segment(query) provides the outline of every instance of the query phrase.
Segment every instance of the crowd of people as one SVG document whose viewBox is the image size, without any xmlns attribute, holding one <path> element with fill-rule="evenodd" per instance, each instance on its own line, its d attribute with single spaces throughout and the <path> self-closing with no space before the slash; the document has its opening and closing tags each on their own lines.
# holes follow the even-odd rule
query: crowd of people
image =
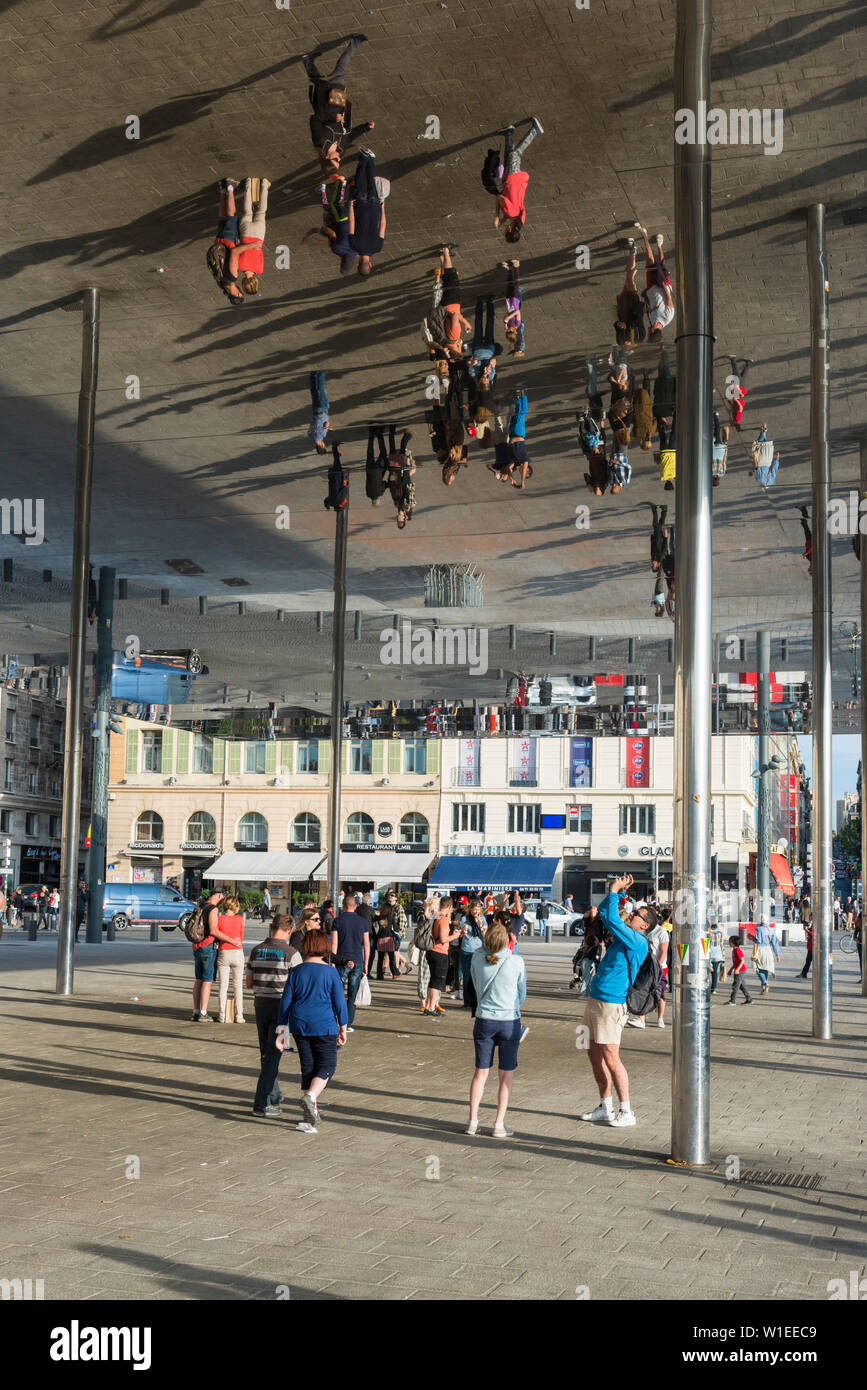
<svg viewBox="0 0 867 1390">
<path fill-rule="evenodd" d="M 281 910 L 270 915 L 267 939 L 255 942 L 245 959 L 245 921 L 237 899 L 216 888 L 198 910 L 189 934 L 194 954 L 193 1022 L 244 1022 L 244 990 L 252 994 L 261 1062 L 251 1110 L 260 1119 L 282 1115 L 279 1064 L 284 1050 L 297 1052 L 300 1075 L 299 1130 L 315 1133 L 320 1117 L 320 1097 L 335 1073 L 339 1054 L 355 1030 L 359 1009 L 371 1003 L 370 979 L 385 983 L 415 972 L 418 1012 L 432 1023 L 442 1020 L 448 1001 L 472 1016 L 475 1060 L 466 1133 L 478 1133 L 480 1106 L 496 1053 L 498 1084 L 493 1136 L 508 1137 L 506 1120 L 520 1045 L 530 1029 L 521 1016 L 527 996 L 526 967 L 515 946 L 533 930 L 521 894 L 433 894 L 417 907 L 413 922 L 394 887 L 375 904 L 370 892 L 343 892 L 339 901 L 307 899 L 295 916 Z M 572 987 L 585 997 L 588 1057 L 599 1092 L 598 1104 L 580 1118 L 624 1128 L 636 1124 L 620 1047 L 624 1028 L 664 1027 L 672 956 L 672 908 L 650 897 L 631 896 L 632 876 L 615 877 L 607 897 L 581 914 L 581 939 L 572 962 Z M 711 1001 L 721 983 L 729 989 L 728 1005 L 754 1002 L 747 983 L 750 964 L 766 996 L 781 958 L 776 928 L 759 925 L 747 946 L 717 923 L 710 928 L 707 953 Z M 551 903 L 543 896 L 535 911 L 536 928 L 542 935 Z M 218 1012 L 212 1020 L 208 1010 L 213 981 L 218 985 Z M 563 906 L 572 913 L 571 895 Z"/>
<path fill-rule="evenodd" d="M 430 304 L 422 326 L 423 342 L 434 371 L 435 393 L 426 423 L 443 485 L 451 488 L 470 465 L 469 447 L 474 439 L 494 480 L 524 491 L 534 475 L 527 439 L 530 400 L 521 382 L 501 390 L 503 352 L 521 360 L 525 355 L 524 288 L 517 256 L 499 261 L 485 292 L 476 299 L 473 319 L 465 316 L 453 242 L 438 247 Z M 625 278 L 616 298 L 613 345 L 607 363 L 608 406 L 600 392 L 600 363 L 586 360 L 588 406 L 578 412 L 578 444 L 585 463 L 584 483 L 594 497 L 621 496 L 634 478 L 630 446 L 653 452 L 654 468 L 664 491 L 673 491 L 676 472 L 675 422 L 676 381 L 662 338 L 677 314 L 662 235 L 637 222 L 626 242 Z M 354 124 L 347 86 L 350 62 L 367 39 L 353 34 L 327 76 L 320 71 L 321 50 L 302 55 L 310 105 L 310 138 L 317 166 L 321 222 L 306 233 L 304 244 L 316 243 L 336 257 L 339 272 L 369 278 L 385 245 L 390 181 L 378 174 L 375 151 L 358 142 L 376 127 L 373 119 Z M 261 292 L 269 183 L 267 178 L 223 179 L 219 181 L 219 220 L 207 260 L 219 286 L 234 308 Z M 483 189 L 495 199 L 491 229 L 512 247 L 522 242 L 531 174 L 522 166 L 532 144 L 545 133 L 537 115 L 499 131 L 503 147 L 489 148 L 480 173 Z M 388 491 L 401 530 L 417 510 L 416 461 L 404 446 L 383 445 L 384 421 L 369 422 L 365 493 L 375 507 Z M 731 429 L 741 433 L 752 359 L 729 354 L 725 385 L 713 389 L 720 402 L 713 413 L 709 464 L 715 488 L 727 475 Z M 781 456 L 763 423 L 748 453 L 750 473 L 765 490 L 776 482 Z M 318 453 L 326 453 L 330 424 L 323 371 L 311 373 L 312 411 L 308 437 Z M 657 571 L 650 605 L 655 616 L 674 615 L 674 548 L 672 527 L 668 552 Z M 327 507 L 339 509 L 347 504 L 349 475 L 341 460 L 339 441 L 333 441 Z M 657 362 L 633 371 L 630 355 L 643 345 L 660 350 Z M 801 507 L 807 563 L 811 565 L 809 514 Z M 638 237 L 644 249 L 644 286 L 639 288 Z"/>
</svg>

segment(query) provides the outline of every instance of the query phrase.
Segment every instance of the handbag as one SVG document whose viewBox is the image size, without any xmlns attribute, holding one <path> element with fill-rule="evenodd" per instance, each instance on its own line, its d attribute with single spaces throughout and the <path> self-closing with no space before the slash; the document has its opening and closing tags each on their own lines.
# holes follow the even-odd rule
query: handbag
<svg viewBox="0 0 867 1390">
<path fill-rule="evenodd" d="M 389 933 L 383 933 L 377 937 L 376 944 L 376 948 L 377 952 L 390 952 L 395 950 L 395 941 L 393 936 Z"/>
<path fill-rule="evenodd" d="M 355 1000 L 356 1007 L 368 1007 L 371 1003 L 371 992 L 369 983 L 367 977 L 362 975 L 358 991 Z"/>
</svg>

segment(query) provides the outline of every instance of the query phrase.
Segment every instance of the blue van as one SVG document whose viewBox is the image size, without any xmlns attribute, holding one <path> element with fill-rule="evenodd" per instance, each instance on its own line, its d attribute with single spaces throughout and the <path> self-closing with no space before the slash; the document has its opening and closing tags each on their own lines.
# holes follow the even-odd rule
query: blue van
<svg viewBox="0 0 867 1390">
<path fill-rule="evenodd" d="M 103 930 L 111 922 L 116 931 L 123 931 L 133 924 L 159 924 L 164 931 L 173 931 L 177 927 L 184 928 L 194 911 L 196 906 L 175 889 L 166 885 L 150 883 L 107 882 L 104 886 L 103 912 L 102 916 Z"/>
<path fill-rule="evenodd" d="M 180 705 L 188 702 L 196 675 L 208 673 L 208 668 L 203 666 L 197 652 L 173 657 L 167 655 L 158 657 L 143 654 L 135 658 L 127 658 L 121 651 L 114 651 L 112 663 L 110 695 L 112 699 L 126 703 L 141 704 Z"/>
</svg>

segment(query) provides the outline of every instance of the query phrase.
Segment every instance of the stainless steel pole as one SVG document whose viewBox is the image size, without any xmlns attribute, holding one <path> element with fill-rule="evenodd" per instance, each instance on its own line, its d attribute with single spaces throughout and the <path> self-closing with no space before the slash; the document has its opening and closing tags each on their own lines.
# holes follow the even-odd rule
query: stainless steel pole
<svg viewBox="0 0 867 1390">
<path fill-rule="evenodd" d="M 71 588 L 69 652 L 66 708 L 61 848 L 60 906 L 56 977 L 56 993 L 66 995 L 73 993 L 73 959 L 79 854 L 83 696 L 88 595 L 94 423 L 98 370 L 100 297 L 98 289 L 89 287 L 82 294 L 83 327 L 81 384 L 79 396 L 73 526 L 74 530 Z"/>
<path fill-rule="evenodd" d="M 756 921 L 767 927 L 770 923 L 770 772 L 761 770 L 768 767 L 770 755 L 770 633 L 766 630 L 757 632 L 757 710 L 758 732 L 758 811 L 756 885 L 757 894 Z"/>
<path fill-rule="evenodd" d="M 346 580 L 348 505 L 335 511 L 336 527 L 334 559 L 334 593 L 332 661 L 331 750 L 330 817 L 329 828 L 329 894 L 337 911 L 340 880 L 339 863 L 341 800 L 341 776 L 346 598 Z"/>
<path fill-rule="evenodd" d="M 692 1165 L 709 1162 L 709 983 L 703 940 L 708 934 L 708 885 L 710 862 L 712 622 L 711 597 L 711 537 L 712 381 L 711 168 L 704 122 L 700 117 L 710 103 L 711 0 L 678 0 L 675 63 L 675 109 L 694 112 L 696 144 L 675 144 L 675 238 L 677 249 L 677 314 L 676 519 L 675 731 L 674 762 L 675 1011 L 672 1086 L 672 1158 Z"/>
<path fill-rule="evenodd" d="M 861 685 L 860 695 L 861 705 L 861 828 L 862 935 L 861 954 L 862 973 L 861 990 L 862 997 L 867 997 L 867 934 L 863 929 L 864 906 L 867 901 L 867 537 L 859 533 L 860 561 L 861 641 L 860 645 Z M 867 498 L 867 437 L 862 437 L 859 443 L 862 499 Z"/>
<path fill-rule="evenodd" d="M 830 395 L 829 292 L 825 242 L 825 208 L 821 203 L 809 206 L 807 218 L 807 251 L 810 305 L 811 345 L 811 378 L 810 405 L 812 458 L 813 746 L 812 774 L 813 782 L 812 833 L 813 854 L 812 891 L 813 953 L 813 1037 L 825 1039 L 832 1037 L 832 1008 L 831 951 L 833 916 L 832 823 L 832 785 L 831 582 L 828 507 L 831 478 L 829 434 Z"/>
<path fill-rule="evenodd" d="M 115 576 L 115 568 L 101 567 L 99 573 L 97 655 L 95 710 L 96 730 L 91 819 L 92 829 L 89 868 L 89 897 L 86 939 L 87 943 L 100 943 L 102 939 L 102 916 L 106 862 L 110 735 L 109 725 L 112 654 L 112 630 Z"/>
</svg>

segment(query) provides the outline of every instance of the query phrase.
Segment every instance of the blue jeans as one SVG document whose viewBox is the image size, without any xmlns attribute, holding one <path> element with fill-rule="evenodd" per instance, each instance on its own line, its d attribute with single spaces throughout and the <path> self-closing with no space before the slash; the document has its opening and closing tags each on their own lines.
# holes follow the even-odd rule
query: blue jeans
<svg viewBox="0 0 867 1390">
<path fill-rule="evenodd" d="M 363 202 L 380 202 L 375 183 L 376 173 L 375 158 L 371 155 L 359 153 L 354 182 L 354 194 L 356 199 Z"/>
<path fill-rule="evenodd" d="M 768 984 L 768 971 L 761 969 L 757 967 L 756 972 L 761 983 L 763 990 Z"/>
<path fill-rule="evenodd" d="M 327 396 L 325 383 L 326 375 L 325 371 L 315 371 L 310 373 L 310 388 L 313 413 L 322 411 L 329 413 L 329 402 Z"/>
<path fill-rule="evenodd" d="M 528 408 L 528 402 L 526 393 L 522 392 L 516 398 L 508 428 L 509 437 L 525 437 L 526 429 L 526 419 Z"/>
<path fill-rule="evenodd" d="M 346 991 L 346 995 L 348 1011 L 348 1023 L 351 1028 L 354 1024 L 356 1010 L 355 1001 L 363 974 L 363 963 L 356 963 L 351 968 L 347 965 L 342 965 L 337 968 L 342 983 Z"/>
<path fill-rule="evenodd" d="M 711 970 L 711 994 L 716 989 L 723 964 L 722 960 L 713 960 L 710 962 Z"/>
</svg>

